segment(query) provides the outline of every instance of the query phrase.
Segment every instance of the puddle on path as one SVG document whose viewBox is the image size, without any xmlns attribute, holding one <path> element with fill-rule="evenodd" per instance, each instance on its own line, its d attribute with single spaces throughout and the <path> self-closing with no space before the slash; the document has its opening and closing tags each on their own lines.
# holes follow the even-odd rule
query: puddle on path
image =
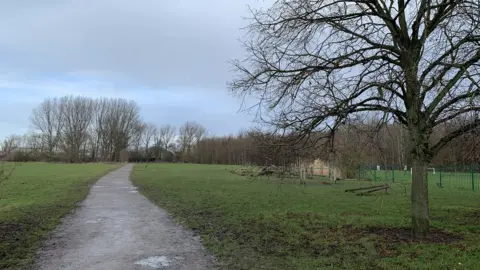
<svg viewBox="0 0 480 270">
<path fill-rule="evenodd" d="M 103 219 L 99 218 L 95 220 L 91 219 L 85 221 L 85 224 L 95 224 L 99 223 L 103 221 Z"/>
<path fill-rule="evenodd" d="M 156 268 L 165 267 L 170 265 L 170 260 L 165 256 L 155 256 L 147 258 L 146 259 L 135 262 L 136 265 L 148 266 L 149 267 Z"/>
</svg>

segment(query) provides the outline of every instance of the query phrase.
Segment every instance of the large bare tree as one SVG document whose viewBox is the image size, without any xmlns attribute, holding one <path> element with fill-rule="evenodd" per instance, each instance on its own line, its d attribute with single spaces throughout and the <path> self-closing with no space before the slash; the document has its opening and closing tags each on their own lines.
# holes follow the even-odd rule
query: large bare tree
<svg viewBox="0 0 480 270">
<path fill-rule="evenodd" d="M 45 100 L 39 105 L 33 109 L 30 119 L 31 123 L 36 130 L 41 132 L 43 136 L 43 144 L 46 148 L 46 153 L 48 161 L 53 157 L 55 148 L 57 147 L 59 142 L 61 138 L 61 133 L 64 123 L 63 119 L 64 114 L 63 109 L 63 105 L 58 98 L 50 98 Z"/>
<path fill-rule="evenodd" d="M 139 131 L 139 127 L 141 124 L 138 105 L 135 102 L 122 99 L 104 99 L 100 100 L 97 100 L 96 130 L 99 137 L 102 159 L 115 161 L 120 159 L 120 152 L 132 144 L 135 138 L 141 140 L 144 133 Z"/>
<path fill-rule="evenodd" d="M 480 25 L 480 2 L 472 0 L 404 0 L 276 0 L 269 9 L 252 10 L 252 18 L 245 44 L 248 55 L 245 61 L 234 61 L 238 76 L 230 85 L 235 94 L 261 96 L 259 107 L 268 107 L 270 113 L 267 118 L 269 122 L 283 128 L 306 134 L 324 128 L 327 124 L 366 112 L 382 112 L 404 126 L 408 133 L 409 143 L 408 147 L 413 169 L 411 200 L 412 236 L 419 238 L 429 237 L 429 211 L 427 167 L 432 158 L 451 140 L 480 126 L 480 118 L 472 117 L 454 130 L 435 140 L 430 137 L 435 127 L 467 114 L 480 111 L 479 97 Z"/>
</svg>

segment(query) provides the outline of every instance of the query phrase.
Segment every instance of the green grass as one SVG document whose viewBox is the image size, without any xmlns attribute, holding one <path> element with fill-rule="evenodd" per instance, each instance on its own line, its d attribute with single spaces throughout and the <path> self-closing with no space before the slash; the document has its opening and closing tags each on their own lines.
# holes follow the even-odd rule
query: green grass
<svg viewBox="0 0 480 270">
<path fill-rule="evenodd" d="M 33 261 L 35 253 L 40 246 L 47 233 L 58 225 L 62 217 L 73 209 L 86 197 L 91 184 L 110 171 L 120 166 L 120 164 L 58 164 L 36 163 L 24 163 L 14 170 L 10 179 L 0 183 L 0 269 L 16 269 L 29 266 Z M 13 163 L 7 163 L 0 166 L 11 167 Z"/>
<path fill-rule="evenodd" d="M 276 180 L 261 178 L 249 182 L 248 178 L 231 174 L 225 170 L 226 166 L 210 165 L 152 164 L 147 167 L 135 166 L 132 176 L 134 182 L 143 194 L 173 215 L 179 222 L 202 235 L 208 249 L 218 257 L 225 269 L 480 269 L 480 237 L 478 233 L 480 226 L 480 192 L 441 188 L 432 183 L 430 190 L 431 222 L 435 242 L 410 242 L 408 237 L 410 218 L 410 186 L 408 182 L 391 183 L 391 189 L 387 194 L 380 192 L 365 197 L 343 192 L 345 189 L 373 184 L 369 182 L 353 182 L 341 181 L 334 185 L 324 184 L 322 180 L 310 180 L 305 187 L 286 181 L 281 184 Z"/>
<path fill-rule="evenodd" d="M 428 175 L 430 183 L 435 184 L 441 183 L 442 186 L 448 188 L 453 188 L 469 190 L 480 190 L 480 173 L 476 172 L 442 172 L 441 168 L 437 168 L 436 172 L 429 171 Z M 404 171 L 396 170 L 382 170 L 378 171 L 374 170 L 364 170 L 360 172 L 360 178 L 369 179 L 373 181 L 382 182 L 407 182 L 411 181 L 411 176 L 410 172 L 405 173 Z"/>
</svg>

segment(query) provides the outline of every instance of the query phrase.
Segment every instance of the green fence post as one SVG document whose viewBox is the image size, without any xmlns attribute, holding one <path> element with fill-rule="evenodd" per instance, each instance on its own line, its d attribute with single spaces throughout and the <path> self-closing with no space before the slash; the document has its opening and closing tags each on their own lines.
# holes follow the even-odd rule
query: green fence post
<svg viewBox="0 0 480 270">
<path fill-rule="evenodd" d="M 471 168 L 471 175 L 472 187 L 472 191 L 476 190 L 475 189 L 475 177 L 474 179 L 475 171 L 473 165 Z"/>
<path fill-rule="evenodd" d="M 358 180 L 362 179 L 361 178 L 361 165 L 359 165 L 358 168 Z"/>
<path fill-rule="evenodd" d="M 395 169 L 394 171 L 395 167 L 393 165 L 392 168 L 392 182 L 395 182 Z"/>
<path fill-rule="evenodd" d="M 442 180 L 442 170 L 440 167 L 439 174 L 439 186 L 442 187 L 443 187 Z"/>
<path fill-rule="evenodd" d="M 376 182 L 376 174 L 377 170 L 375 168 L 374 170 L 374 182 Z"/>
</svg>

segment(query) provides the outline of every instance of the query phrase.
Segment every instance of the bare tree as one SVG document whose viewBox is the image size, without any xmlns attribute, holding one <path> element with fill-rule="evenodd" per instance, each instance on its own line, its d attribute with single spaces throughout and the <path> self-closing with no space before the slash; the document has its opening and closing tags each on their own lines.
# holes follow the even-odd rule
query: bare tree
<svg viewBox="0 0 480 270">
<path fill-rule="evenodd" d="M 191 156 L 193 146 L 196 142 L 196 138 L 200 138 L 205 134 L 205 129 L 199 124 L 193 121 L 188 121 L 182 125 L 179 130 L 179 142 L 184 161 L 188 161 Z"/>
<path fill-rule="evenodd" d="M 108 99 L 100 99 L 95 102 L 94 119 L 92 124 L 93 126 L 92 136 L 90 138 L 93 145 L 92 154 L 92 158 L 95 160 L 100 160 L 107 161 L 108 157 L 109 150 L 108 150 L 110 142 L 109 140 L 107 124 L 108 110 Z"/>
<path fill-rule="evenodd" d="M 93 100 L 85 97 L 80 97 L 66 96 L 61 99 L 61 106 L 63 106 L 63 116 L 62 118 L 64 122 L 62 132 L 62 145 L 67 155 L 70 162 L 75 162 L 79 161 L 80 154 L 82 146 L 87 142 L 88 136 L 88 130 L 93 117 L 94 104 Z"/>
<path fill-rule="evenodd" d="M 194 142 L 195 146 L 193 151 L 195 151 L 200 145 L 201 140 L 206 136 L 206 130 L 204 127 L 200 126 L 199 126 L 196 131 L 194 137 Z M 200 155 L 196 156 L 197 162 L 203 163 L 202 156 Z"/>
<path fill-rule="evenodd" d="M 14 171 L 21 163 L 7 164 L 3 161 L 7 160 L 12 159 L 12 155 L 19 146 L 20 142 L 21 136 L 15 135 L 11 135 L 4 139 L 4 140 L 0 145 L 0 184 L 5 181 L 10 179 Z"/>
<path fill-rule="evenodd" d="M 135 129 L 141 122 L 139 114 L 139 107 L 135 102 L 131 101 L 127 101 L 123 99 L 114 99 L 110 101 L 111 105 L 108 120 L 108 125 L 110 132 L 111 141 L 113 142 L 113 151 L 111 154 L 111 160 L 119 160 L 120 156 L 120 151 L 127 149 L 132 139 L 135 135 Z"/>
<path fill-rule="evenodd" d="M 70 162 L 85 161 L 113 161 L 124 160 L 128 155 L 130 146 L 136 147 L 136 150 L 146 143 L 144 135 L 149 135 L 147 150 L 154 132 L 152 129 L 149 134 L 145 134 L 145 126 L 140 118 L 139 107 L 135 102 L 122 99 L 113 99 L 109 98 L 95 99 L 84 97 L 64 96 L 66 97 L 47 99 L 34 109 L 30 118 L 34 131 L 25 142 L 25 146 L 35 149 L 22 156 L 30 159 L 45 156 L 50 160 L 54 157 L 59 158 L 64 155 Z"/>
<path fill-rule="evenodd" d="M 418 238 L 429 237 L 429 213 L 427 167 L 432 158 L 451 140 L 480 126 L 480 119 L 471 119 L 436 141 L 432 141 L 431 135 L 435 127 L 468 113 L 480 111 L 480 68 L 480 2 L 468 0 L 349 0 L 345 1 L 325 0 L 314 1 L 296 0 L 277 0 L 269 9 L 252 11 L 253 18 L 245 44 L 249 54 L 245 61 L 234 61 L 239 77 L 230 84 L 235 94 L 242 95 L 256 95 L 261 97 L 259 107 L 269 107 L 269 123 L 282 128 L 306 134 L 323 129 L 327 123 L 371 111 L 383 113 L 405 126 L 409 137 L 409 151 L 413 169 L 411 201 L 412 235 Z"/>
<path fill-rule="evenodd" d="M 44 100 L 40 105 L 33 109 L 30 119 L 30 121 L 34 128 L 42 133 L 44 138 L 44 144 L 46 152 L 47 158 L 49 161 L 53 157 L 55 148 L 57 147 L 59 142 L 61 138 L 61 132 L 64 124 L 63 117 L 63 106 L 59 99 L 55 98 L 50 98 Z"/>
<path fill-rule="evenodd" d="M 196 133 L 195 131 L 194 137 L 195 143 L 198 143 L 206 134 L 206 129 L 202 126 L 199 125 L 197 128 Z"/>
<path fill-rule="evenodd" d="M 170 150 L 173 155 L 171 161 L 176 162 L 180 156 L 181 154 L 181 150 L 179 146 L 179 144 L 173 142 L 169 144 L 167 148 Z"/>
<path fill-rule="evenodd" d="M 128 148 L 128 147 L 136 142 L 140 145 L 144 132 L 139 132 L 141 123 L 138 106 L 135 102 L 122 99 L 105 99 L 107 98 L 95 101 L 97 107 L 95 121 L 95 131 L 99 145 L 98 147 L 103 160 L 107 160 L 116 161 L 120 160 L 121 151 Z"/>
<path fill-rule="evenodd" d="M 173 139 L 176 131 L 175 126 L 168 124 L 160 126 L 157 130 L 157 134 L 156 132 L 154 140 L 158 151 L 159 151 L 158 155 L 162 160 L 162 152 L 166 150 L 169 150 L 169 146 Z"/>
<path fill-rule="evenodd" d="M 143 138 L 142 138 L 145 149 L 145 156 L 147 160 L 150 158 L 151 149 L 150 149 L 152 141 L 153 140 L 155 135 L 157 132 L 156 126 L 154 124 L 150 123 L 147 123 L 143 126 L 145 126 L 143 134 Z"/>
<path fill-rule="evenodd" d="M 11 135 L 7 137 L 6 137 L 0 145 L 0 152 L 2 153 L 1 156 L 3 157 L 7 157 L 14 151 L 19 147 L 18 142 L 17 135 Z"/>
<path fill-rule="evenodd" d="M 134 131 L 132 137 L 132 145 L 134 150 L 137 154 L 141 151 L 140 150 L 142 143 L 142 139 L 144 136 L 145 128 L 145 124 L 140 122 L 136 124 L 133 131 Z"/>
<path fill-rule="evenodd" d="M 16 135 L 11 135 L 4 139 L 4 140 L 0 145 L 0 184 L 5 181 L 9 180 L 15 169 L 20 163 L 10 164 L 5 164 L 4 161 L 7 160 L 12 159 L 12 156 L 15 152 L 19 146 L 19 140 L 20 136 Z"/>
<path fill-rule="evenodd" d="M 34 132 L 30 132 L 30 133 L 25 134 L 22 139 L 23 143 L 23 146 L 25 149 L 29 154 L 29 158 L 33 160 L 41 160 L 45 157 L 45 153 L 44 151 L 49 148 L 45 145 L 45 136 L 42 135 L 44 134 L 39 134 Z M 50 161 L 52 161 L 54 156 L 48 155 L 48 151 L 46 156 Z"/>
</svg>

